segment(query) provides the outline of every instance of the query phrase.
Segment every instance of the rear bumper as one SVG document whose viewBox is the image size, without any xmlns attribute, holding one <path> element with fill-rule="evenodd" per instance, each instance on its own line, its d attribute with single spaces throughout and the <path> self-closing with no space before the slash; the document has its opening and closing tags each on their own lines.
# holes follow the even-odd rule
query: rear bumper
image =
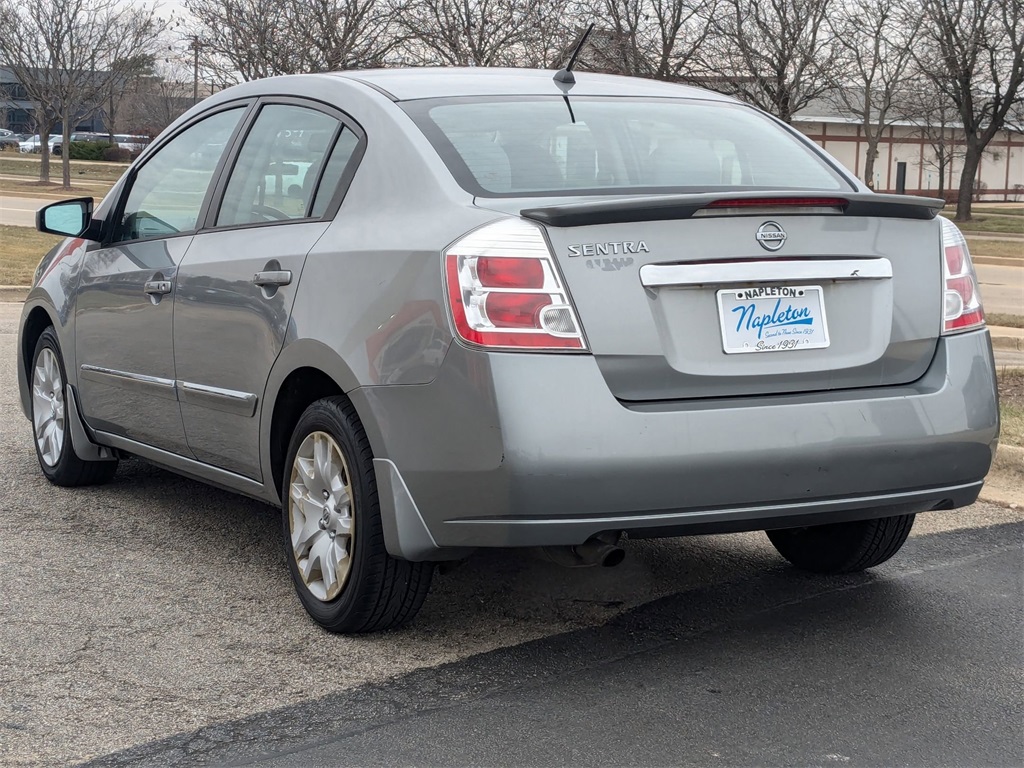
<svg viewBox="0 0 1024 768">
<path fill-rule="evenodd" d="M 626 530 L 633 536 L 663 536 L 805 525 L 962 506 L 974 502 L 992 460 L 998 433 L 998 404 L 990 340 L 985 330 L 942 339 L 927 374 L 913 384 L 897 387 L 779 396 L 626 405 L 613 398 L 592 356 L 579 355 L 489 354 L 453 345 L 436 379 L 428 385 L 367 387 L 352 392 L 378 459 L 377 474 L 389 551 L 410 559 L 439 559 L 463 548 L 578 544 L 601 531 Z"/>
</svg>

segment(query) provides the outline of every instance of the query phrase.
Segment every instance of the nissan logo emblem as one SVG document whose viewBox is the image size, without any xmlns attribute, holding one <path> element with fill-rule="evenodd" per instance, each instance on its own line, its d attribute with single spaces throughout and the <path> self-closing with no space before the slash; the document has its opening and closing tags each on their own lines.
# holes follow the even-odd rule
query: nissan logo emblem
<svg viewBox="0 0 1024 768">
<path fill-rule="evenodd" d="M 771 221 L 766 221 L 758 229 L 755 236 L 759 244 L 768 251 L 777 251 L 783 246 L 787 239 L 787 234 L 777 222 Z"/>
</svg>

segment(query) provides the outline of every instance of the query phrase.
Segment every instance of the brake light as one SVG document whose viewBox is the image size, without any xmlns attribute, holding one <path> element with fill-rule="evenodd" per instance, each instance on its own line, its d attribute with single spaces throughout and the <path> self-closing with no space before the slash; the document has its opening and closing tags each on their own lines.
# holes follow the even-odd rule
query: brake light
<svg viewBox="0 0 1024 768">
<path fill-rule="evenodd" d="M 540 228 L 521 219 L 509 218 L 481 227 L 462 238 L 445 252 L 445 272 L 450 310 L 457 335 L 467 342 L 490 348 L 521 349 L 586 350 L 582 330 L 569 296 Z"/>
<path fill-rule="evenodd" d="M 955 333 L 977 328 L 985 324 L 984 313 L 975 273 L 965 238 L 953 222 L 941 216 L 942 234 L 944 291 L 944 301 L 943 334 Z"/>
<path fill-rule="evenodd" d="M 826 197 L 784 197 L 780 198 L 741 198 L 716 200 L 708 204 L 705 208 L 750 208 L 810 207 L 812 208 L 845 207 L 848 203 L 847 199 Z"/>
</svg>

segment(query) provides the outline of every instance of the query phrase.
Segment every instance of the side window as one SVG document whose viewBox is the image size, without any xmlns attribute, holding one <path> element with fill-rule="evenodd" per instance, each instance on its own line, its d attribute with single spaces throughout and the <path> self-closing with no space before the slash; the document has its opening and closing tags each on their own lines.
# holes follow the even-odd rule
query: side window
<svg viewBox="0 0 1024 768">
<path fill-rule="evenodd" d="M 347 166 L 359 143 L 359 137 L 346 127 L 342 132 L 338 137 L 331 153 L 324 167 L 324 171 L 316 190 L 310 215 L 317 218 L 323 216 L 332 199 Z"/>
<path fill-rule="evenodd" d="M 121 218 L 113 236 L 114 242 L 161 237 L 194 230 L 212 177 L 235 128 L 244 112 L 243 106 L 215 114 L 191 126 L 176 136 L 139 169 L 128 193 Z"/>
<path fill-rule="evenodd" d="M 226 226 L 298 219 L 310 216 L 321 172 L 330 166 L 328 155 L 341 126 L 338 120 L 314 109 L 291 105 L 268 105 L 263 107 L 245 139 L 229 178 L 216 222 L 217 226 Z"/>
</svg>

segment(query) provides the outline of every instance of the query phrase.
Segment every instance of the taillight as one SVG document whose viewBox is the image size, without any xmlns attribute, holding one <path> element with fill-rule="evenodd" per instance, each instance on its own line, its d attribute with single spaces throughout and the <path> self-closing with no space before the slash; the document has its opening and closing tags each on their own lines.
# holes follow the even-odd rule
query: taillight
<svg viewBox="0 0 1024 768">
<path fill-rule="evenodd" d="M 949 334 L 974 329 L 984 325 L 985 321 L 977 280 L 965 238 L 957 227 L 948 219 L 940 217 L 942 232 L 944 290 L 944 301 L 943 334 Z"/>
<path fill-rule="evenodd" d="M 576 350 L 586 350 L 581 328 L 567 290 L 541 231 L 537 226 L 520 219 L 508 218 L 482 227 L 466 235 L 445 252 L 445 271 L 450 310 L 457 334 L 466 342 L 490 348 Z"/>
</svg>

